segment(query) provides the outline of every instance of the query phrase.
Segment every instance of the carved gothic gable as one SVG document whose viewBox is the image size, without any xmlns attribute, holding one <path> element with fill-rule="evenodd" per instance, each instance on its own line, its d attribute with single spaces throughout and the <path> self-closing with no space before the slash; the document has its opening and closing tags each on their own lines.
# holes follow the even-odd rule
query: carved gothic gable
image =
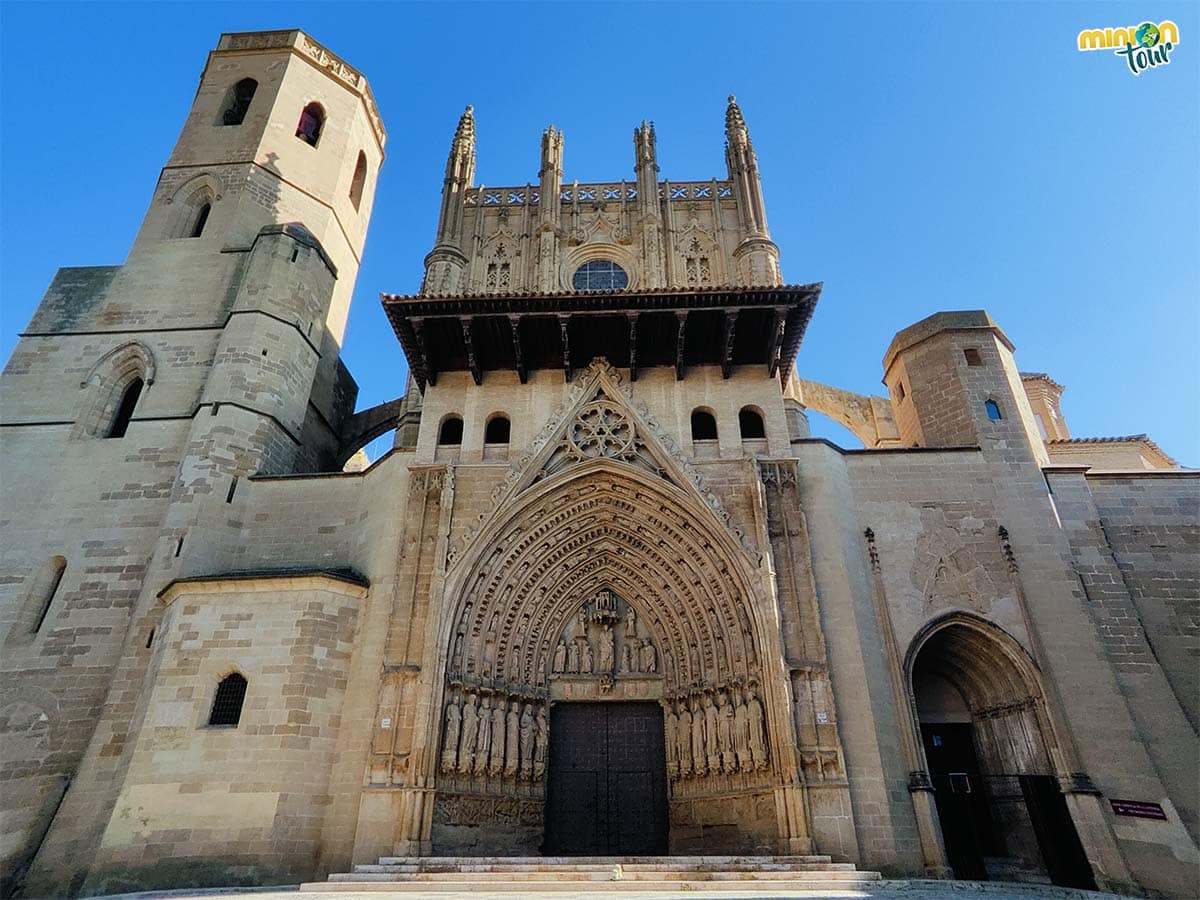
<svg viewBox="0 0 1200 900">
<path fill-rule="evenodd" d="M 474 280 L 476 290 L 486 293 L 500 293 L 518 289 L 521 285 L 520 269 L 521 253 L 520 243 L 516 234 L 506 225 L 502 225 L 500 229 L 488 237 L 481 246 L 475 266 Z"/>
<path fill-rule="evenodd" d="M 957 528 L 949 523 L 944 510 L 928 508 L 921 511 L 921 517 L 924 528 L 917 542 L 911 576 L 913 585 L 921 591 L 926 609 L 965 608 L 984 613 L 989 611 L 997 597 L 997 589 L 992 579 L 971 549 L 969 538 L 982 530 L 982 521 L 968 517 L 959 521 Z"/>
<path fill-rule="evenodd" d="M 596 358 L 577 378 L 570 397 L 556 412 L 532 443 L 531 449 L 516 462 L 507 478 L 491 494 L 494 516 L 513 499 L 534 484 L 592 460 L 609 460 L 647 471 L 681 489 L 697 495 L 757 563 L 757 552 L 747 537 L 734 524 L 715 493 L 709 490 L 698 471 L 688 464 L 669 435 L 662 431 L 645 406 L 633 402 L 619 372 L 603 358 Z M 485 513 L 464 536 L 461 546 L 450 551 L 447 562 L 452 565 L 470 545 L 487 518 Z"/>
<path fill-rule="evenodd" d="M 691 286 L 711 285 L 724 283 L 720 249 L 711 234 L 699 226 L 697 219 L 693 217 L 674 245 L 678 258 L 677 264 L 680 283 Z"/>
</svg>

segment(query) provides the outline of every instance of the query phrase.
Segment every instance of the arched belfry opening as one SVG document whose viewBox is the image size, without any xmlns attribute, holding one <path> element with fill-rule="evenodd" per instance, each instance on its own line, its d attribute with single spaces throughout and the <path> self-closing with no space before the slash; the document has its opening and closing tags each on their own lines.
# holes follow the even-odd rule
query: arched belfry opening
<svg viewBox="0 0 1200 900">
<path fill-rule="evenodd" d="M 771 741 L 763 663 L 769 656 L 755 618 L 749 575 L 738 544 L 694 498 L 656 473 L 623 461 L 601 456 L 573 465 L 555 461 L 553 474 L 521 494 L 507 517 L 480 534 L 455 586 L 445 633 L 445 673 L 432 839 L 434 853 L 454 853 L 469 820 L 458 811 L 469 810 L 492 852 L 541 851 L 564 855 L 652 854 L 694 851 L 712 839 L 694 819 L 709 797 L 752 796 L 742 835 L 722 835 L 728 846 L 773 851 L 780 837 L 772 791 L 775 744 Z M 478 811 L 511 808 L 511 821 L 481 822 Z M 595 403 L 581 408 L 582 422 L 593 422 Z"/>
<path fill-rule="evenodd" d="M 1037 882 L 1095 889 L 1092 873 L 1060 788 L 1056 762 L 1061 756 L 1035 664 L 1016 640 L 996 626 L 972 616 L 955 614 L 930 625 L 913 643 L 907 664 L 927 769 L 932 781 L 945 849 L 956 878 Z"/>
</svg>

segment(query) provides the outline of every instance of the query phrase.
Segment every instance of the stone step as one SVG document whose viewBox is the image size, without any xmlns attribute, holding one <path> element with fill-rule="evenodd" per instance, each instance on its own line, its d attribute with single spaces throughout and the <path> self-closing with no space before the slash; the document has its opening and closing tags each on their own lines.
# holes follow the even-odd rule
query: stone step
<svg viewBox="0 0 1200 900">
<path fill-rule="evenodd" d="M 581 865 L 648 864 L 667 863 L 681 867 L 697 865 L 715 865 L 726 866 L 740 864 L 750 865 L 779 864 L 831 863 L 830 855 L 683 855 L 679 856 L 543 856 L 521 857 L 482 856 L 466 857 L 440 856 L 416 857 L 380 857 L 378 863 L 385 865 L 402 865 L 450 867 L 505 864 L 510 865 L 543 865 L 568 866 Z"/>
<path fill-rule="evenodd" d="M 611 873 L 615 864 L 498 864 L 466 865 L 449 867 L 433 865 L 426 866 L 379 864 L 363 864 L 354 867 L 354 873 L 369 873 L 403 875 L 450 873 L 475 874 L 551 873 L 568 871 Z M 656 872 L 679 871 L 702 873 L 709 872 L 855 872 L 857 867 L 849 863 L 811 863 L 789 864 L 780 863 L 719 865 L 709 864 L 681 866 L 668 862 L 653 863 L 621 863 L 625 872 Z"/>
<path fill-rule="evenodd" d="M 465 880 L 492 883 L 510 882 L 537 883 L 549 882 L 606 883 L 617 881 L 739 881 L 743 882 L 808 881 L 849 881 L 878 880 L 877 873 L 860 873 L 854 870 L 842 871 L 721 870 L 709 871 L 683 870 L 642 870 L 626 867 L 617 878 L 612 870 L 559 870 L 518 872 L 417 873 L 364 872 L 338 873 L 329 875 L 329 882 L 378 883 L 416 882 L 421 883 L 445 883 Z"/>
<path fill-rule="evenodd" d="M 425 895 L 475 893 L 484 895 L 509 893 L 529 895 L 556 892 L 578 893 L 595 891 L 668 892 L 674 893 L 693 892 L 711 896 L 726 893 L 731 897 L 748 897 L 760 891 L 764 897 L 778 897 L 781 891 L 805 892 L 810 897 L 814 891 L 837 891 L 843 896 L 847 889 L 868 889 L 878 883 L 878 873 L 870 873 L 874 878 L 863 877 L 869 873 L 861 873 L 856 880 L 777 880 L 757 882 L 750 878 L 727 881 L 678 880 L 674 881 L 631 880 L 592 882 L 575 880 L 538 882 L 536 886 L 517 880 L 493 882 L 466 879 L 440 882 L 393 881 L 381 882 L 344 882 L 340 881 L 305 883 L 300 886 L 300 892 L 342 892 L 365 893 L 371 892 L 416 893 Z"/>
</svg>

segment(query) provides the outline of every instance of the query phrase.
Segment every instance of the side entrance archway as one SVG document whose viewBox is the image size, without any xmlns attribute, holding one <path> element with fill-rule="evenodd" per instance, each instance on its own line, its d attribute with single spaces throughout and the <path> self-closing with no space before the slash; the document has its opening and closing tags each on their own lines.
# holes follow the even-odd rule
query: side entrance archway
<svg viewBox="0 0 1200 900">
<path fill-rule="evenodd" d="M 1053 763 L 1055 739 L 1038 681 L 1036 668 L 1017 642 L 995 626 L 975 618 L 957 614 L 934 624 L 914 641 L 907 666 L 947 856 L 957 878 L 1036 882 L 1091 889 L 1097 886 L 1059 786 Z"/>
</svg>

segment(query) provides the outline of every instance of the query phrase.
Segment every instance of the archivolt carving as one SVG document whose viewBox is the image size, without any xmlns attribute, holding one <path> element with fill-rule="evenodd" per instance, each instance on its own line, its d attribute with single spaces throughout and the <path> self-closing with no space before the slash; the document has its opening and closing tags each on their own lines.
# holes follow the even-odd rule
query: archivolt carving
<svg viewBox="0 0 1200 900">
<path fill-rule="evenodd" d="M 491 493 L 491 507 L 498 510 L 537 481 L 587 459 L 602 455 L 636 465 L 676 485 L 694 490 L 725 529 L 736 537 L 756 566 L 761 557 L 750 539 L 734 524 L 715 493 L 708 488 L 699 472 L 686 462 L 670 435 L 665 433 L 644 405 L 634 402 L 618 371 L 600 356 L 578 375 L 568 399 L 558 408 L 531 443 L 529 450 L 516 461 L 505 480 Z M 448 568 L 455 565 L 475 540 L 489 515 L 484 513 L 465 532 L 459 545 L 447 553 Z"/>
<path fill-rule="evenodd" d="M 509 689 L 524 685 L 543 692 L 559 640 L 582 606 L 603 591 L 614 591 L 633 614 L 653 646 L 661 649 L 661 673 L 674 691 L 755 680 L 761 653 L 752 632 L 747 593 L 721 540 L 710 534 L 678 492 L 644 474 L 636 477 L 624 466 L 602 458 L 583 464 L 588 469 L 530 502 L 491 536 L 489 552 L 478 559 L 466 583 L 459 615 L 451 633 L 448 672 L 452 682 Z"/>
</svg>

